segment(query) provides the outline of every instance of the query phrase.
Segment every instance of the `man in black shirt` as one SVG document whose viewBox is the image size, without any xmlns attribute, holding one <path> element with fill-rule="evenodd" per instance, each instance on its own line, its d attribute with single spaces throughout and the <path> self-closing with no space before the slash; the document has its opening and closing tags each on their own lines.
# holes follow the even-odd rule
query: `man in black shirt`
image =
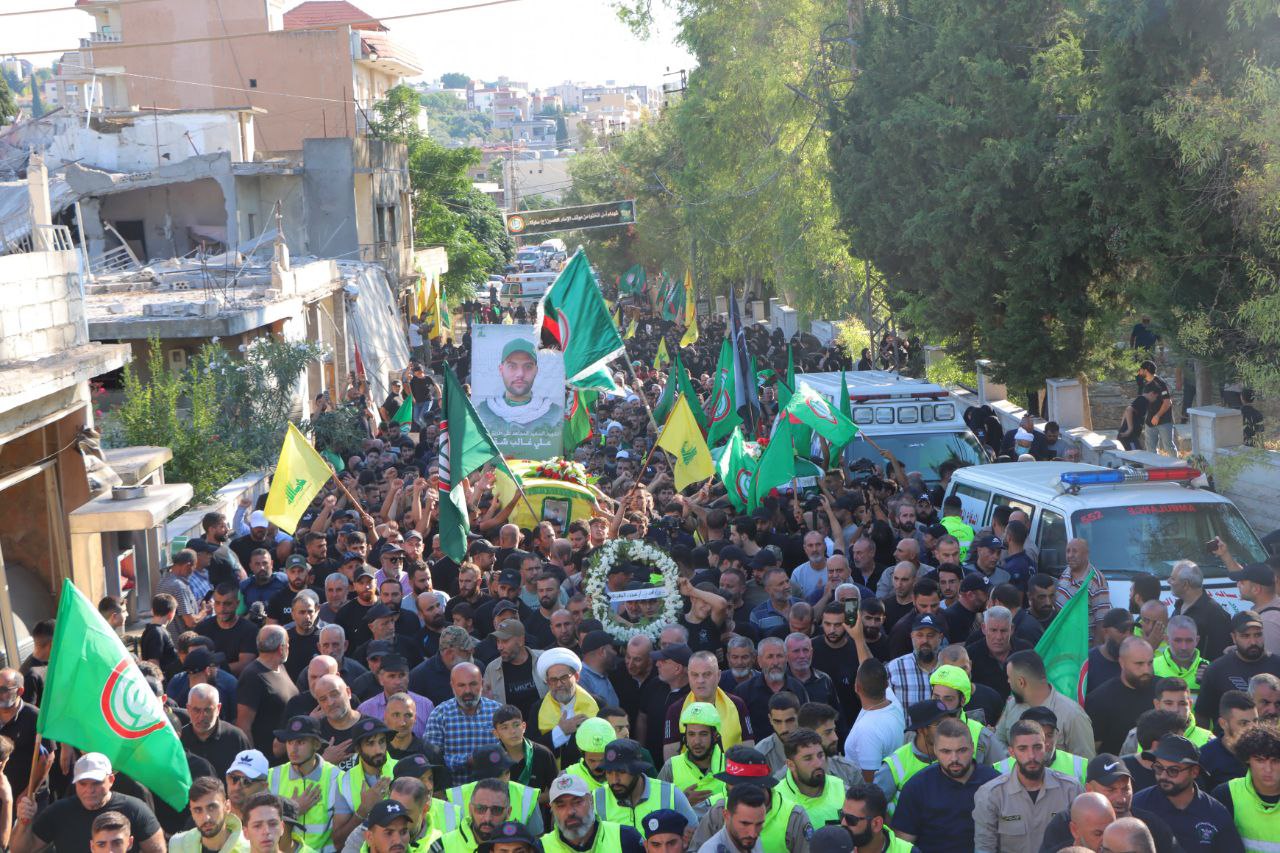
<svg viewBox="0 0 1280 853">
<path fill-rule="evenodd" d="M 286 625 L 293 621 L 291 613 L 294 600 L 297 594 L 309 586 L 311 569 L 306 557 L 296 554 L 287 558 L 285 574 L 289 585 L 273 595 L 266 604 L 266 615 L 273 624 Z"/>
<path fill-rule="evenodd" d="M 221 719 L 221 705 L 216 689 L 207 684 L 199 684 L 190 689 L 186 706 L 191 722 L 182 729 L 181 740 L 184 748 L 190 753 L 206 760 L 212 765 L 218 778 L 225 776 L 237 754 L 251 748 L 249 740 L 241 730 Z"/>
<path fill-rule="evenodd" d="M 348 643 L 348 648 L 354 650 L 370 640 L 372 635 L 366 622 L 366 613 L 378 602 L 374 586 L 375 572 L 366 564 L 357 568 L 353 582 L 355 596 L 339 610 L 337 623 L 344 628 Z"/>
<path fill-rule="evenodd" d="M 35 705 L 24 701 L 24 678 L 18 670 L 7 668 L 0 671 L 0 734 L 13 741 L 13 750 L 4 768 L 4 772 L 13 793 L 25 790 L 29 783 L 36 738 L 36 723 L 39 711 Z"/>
<path fill-rule="evenodd" d="M 1230 620 L 1231 640 L 1235 646 L 1234 652 L 1224 655 L 1209 665 L 1200 681 L 1201 689 L 1195 707 L 1197 719 L 1203 727 L 1211 727 L 1222 696 L 1229 689 L 1248 691 L 1251 677 L 1266 672 L 1280 677 L 1280 655 L 1265 653 L 1261 618 L 1256 611 L 1246 610 L 1235 614 Z"/>
<path fill-rule="evenodd" d="M 1236 754 L 1236 744 L 1243 733 L 1258 720 L 1258 713 L 1254 701 L 1243 691 L 1228 690 L 1220 700 L 1218 724 L 1224 734 L 1207 742 L 1201 749 L 1201 762 L 1203 787 L 1212 791 L 1214 787 L 1245 775 L 1247 769 Z"/>
<path fill-rule="evenodd" d="M 1199 635 L 1198 648 L 1202 657 L 1208 662 L 1220 657 L 1229 641 L 1231 618 L 1222 607 L 1207 594 L 1203 588 L 1204 579 L 1202 570 L 1191 561 L 1180 561 L 1173 566 L 1169 580 L 1170 588 L 1175 598 L 1173 614 L 1189 616 L 1196 624 Z"/>
<path fill-rule="evenodd" d="M 224 656 L 223 668 L 237 677 L 255 656 L 257 630 L 254 625 L 237 614 L 240 598 L 239 589 L 233 585 L 223 585 L 214 590 L 214 615 L 200 622 L 195 629 L 197 633 L 212 640 L 214 651 Z"/>
<path fill-rule="evenodd" d="M 820 633 L 813 643 L 813 668 L 829 675 L 834 686 L 835 698 L 840 712 L 837 731 L 842 741 L 861 709 L 861 703 L 853 689 L 859 662 L 845 622 L 843 603 L 830 601 L 822 610 L 820 625 Z"/>
<path fill-rule="evenodd" d="M 12 846 L 14 850 L 33 850 L 49 844 L 56 851 L 90 851 L 91 828 L 94 818 L 106 811 L 117 811 L 129 819 L 137 853 L 163 853 L 165 846 L 163 831 L 154 813 L 141 800 L 111 790 L 116 779 L 108 758 L 100 753 L 87 753 L 79 758 L 75 765 L 73 779 L 75 795 L 55 802 L 37 814 L 35 803 L 25 794 L 17 802 L 17 823 L 13 831 Z"/>
<path fill-rule="evenodd" d="M 1120 645 L 1119 661 L 1121 671 L 1119 676 L 1110 680 L 1086 696 L 1085 709 L 1092 723 L 1098 751 L 1119 753 L 1129 729 L 1133 727 L 1139 715 L 1152 708 L 1153 655 L 1150 645 L 1142 638 L 1130 637 Z"/>
<path fill-rule="evenodd" d="M 274 731 L 282 726 L 286 704 L 299 692 L 283 666 L 289 651 L 287 634 L 282 627 L 269 625 L 262 628 L 257 638 L 258 658 L 250 663 L 242 673 L 237 686 L 238 711 L 236 725 L 249 735 L 255 749 L 266 755 L 273 754 Z"/>
<path fill-rule="evenodd" d="M 1117 819 L 1131 816 L 1143 821 L 1151 832 L 1155 845 L 1156 853 L 1172 853 L 1175 849 L 1171 832 L 1165 822 L 1146 810 L 1132 810 L 1132 800 L 1135 788 L 1130 770 L 1119 757 L 1103 752 L 1088 762 L 1085 777 L 1085 792 L 1101 794 L 1111 805 Z M 1055 815 L 1046 826 L 1041 851 L 1057 851 L 1073 846 L 1070 810 Z"/>
</svg>

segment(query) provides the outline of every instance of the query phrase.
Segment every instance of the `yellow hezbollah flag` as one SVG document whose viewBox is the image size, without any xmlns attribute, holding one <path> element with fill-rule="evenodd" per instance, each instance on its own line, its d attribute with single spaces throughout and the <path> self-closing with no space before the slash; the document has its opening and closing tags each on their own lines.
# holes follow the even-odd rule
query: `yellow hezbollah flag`
<svg viewBox="0 0 1280 853">
<path fill-rule="evenodd" d="M 660 339 L 660 343 L 657 349 L 653 365 L 655 370 L 661 370 L 664 364 L 670 363 L 670 358 L 665 341 L 665 337 Z"/>
<path fill-rule="evenodd" d="M 264 510 L 266 518 L 290 535 L 295 531 L 299 519 L 333 473 L 328 464 L 294 425 L 290 422 L 284 441 Z"/>
<path fill-rule="evenodd" d="M 698 342 L 698 332 L 693 282 L 691 276 L 691 271 L 687 269 L 684 283 L 685 297 L 685 317 L 686 329 L 680 341 L 680 347 L 686 347 Z"/>
<path fill-rule="evenodd" d="M 637 319 L 633 317 L 629 326 L 623 338 L 627 340 L 633 339 L 637 332 L 638 328 L 637 323 Z"/>
<path fill-rule="evenodd" d="M 415 316 L 421 319 L 425 317 L 428 309 L 427 298 L 427 288 L 425 276 L 419 275 L 415 291 Z"/>
<path fill-rule="evenodd" d="M 682 490 L 689 484 L 705 481 L 715 474 L 715 469 L 711 455 L 685 396 L 680 394 L 665 424 L 657 445 L 675 457 L 673 472 L 676 491 Z"/>
</svg>

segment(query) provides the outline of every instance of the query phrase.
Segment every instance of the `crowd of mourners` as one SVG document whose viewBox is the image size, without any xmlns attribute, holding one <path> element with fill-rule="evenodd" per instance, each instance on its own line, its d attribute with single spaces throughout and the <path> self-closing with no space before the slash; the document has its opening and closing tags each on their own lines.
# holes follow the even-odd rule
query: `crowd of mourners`
<svg viewBox="0 0 1280 853">
<path fill-rule="evenodd" d="M 331 482 L 289 536 L 246 500 L 231 519 L 214 512 L 164 571 L 135 651 L 143 671 L 180 735 L 193 779 L 186 809 L 174 809 L 100 754 L 34 741 L 46 670 L 55 624 L 33 625 L 34 652 L 19 668 L 0 671 L 0 848 L 16 851 L 334 851 L 720 853 L 866 853 L 1280 851 L 1280 558 L 1240 567 L 1224 553 L 1243 602 L 1233 615 L 1205 591 L 1202 570 L 1189 560 L 1173 567 L 1171 614 L 1155 576 L 1136 578 L 1128 605 L 1114 608 L 1107 578 L 1091 564 L 1087 541 L 1070 541 L 1062 570 L 1041 571 L 1024 512 L 1001 506 L 984 530 L 965 524 L 956 500 L 888 457 L 876 470 L 831 468 L 810 497 L 774 493 L 754 512 L 736 512 L 718 481 L 676 492 L 664 453 L 649 453 L 654 436 L 648 413 L 667 377 L 651 365 L 662 337 L 673 354 L 681 331 L 641 311 L 616 395 L 602 395 L 592 416 L 594 434 L 571 454 L 600 480 L 602 509 L 592 517 L 520 529 L 484 474 L 468 490 L 472 530 L 461 562 L 442 553 L 436 527 L 440 395 L 431 374 L 444 359 L 466 374 L 469 338 L 426 349 L 384 402 L 369 401 L 371 436 L 345 455 L 341 489 Z M 679 618 L 622 642 L 612 611 L 641 624 L 655 601 L 592 602 L 584 578 L 596 552 L 611 539 L 643 540 L 668 553 L 678 567 Z M 1087 596 L 1091 643 L 1084 699 L 1055 690 L 1036 642 L 1075 593 Z M 776 377 L 785 378 L 788 352 L 782 337 L 752 331 L 765 417 L 777 410 Z M 1031 426 L 989 438 L 977 411 L 974 431 L 1013 458 L 1065 458 L 1066 452 Z M 706 395 L 724 327 L 713 319 L 681 360 Z M 837 348 L 793 347 L 797 371 L 855 367 Z M 608 592 L 643 586 L 651 567 L 610 565 Z M 407 432 L 388 422 L 408 390 L 416 421 Z M 119 631 L 129 620 L 119 600 L 104 598 L 99 611 Z M 894 338 L 888 357 L 908 359 L 909 343 Z"/>
</svg>

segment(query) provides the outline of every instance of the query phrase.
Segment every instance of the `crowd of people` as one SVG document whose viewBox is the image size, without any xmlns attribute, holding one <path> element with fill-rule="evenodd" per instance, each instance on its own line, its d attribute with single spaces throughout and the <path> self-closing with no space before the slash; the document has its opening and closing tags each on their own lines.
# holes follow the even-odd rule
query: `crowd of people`
<svg viewBox="0 0 1280 853">
<path fill-rule="evenodd" d="M 1231 615 L 1205 591 L 1202 571 L 1190 560 L 1173 567 L 1171 616 L 1155 577 L 1137 577 L 1128 606 L 1113 607 L 1107 578 L 1091 565 L 1087 541 L 1072 540 L 1061 573 L 1039 571 L 1026 513 L 1003 506 L 981 531 L 964 524 L 956 501 L 889 457 L 873 476 L 836 466 L 820 479 L 816 497 L 774 493 L 754 512 L 738 512 L 714 480 L 677 492 L 648 415 L 666 377 L 651 365 L 661 339 L 674 354 L 679 329 L 633 308 L 632 367 L 615 375 L 623 393 L 600 397 L 591 436 L 571 454 L 599 479 L 603 504 L 596 516 L 519 528 L 483 473 L 466 492 L 473 526 L 461 562 L 443 554 L 436 524 L 440 396 L 431 375 L 443 359 L 466 374 L 469 339 L 432 348 L 381 404 L 378 433 L 343 453 L 344 468 L 287 536 L 246 500 L 231 519 L 212 512 L 163 574 L 135 652 L 179 735 L 193 778 L 186 809 L 172 809 L 102 755 L 34 741 L 44 673 L 56 624 L 33 626 L 34 652 L 21 668 L 0 670 L 0 850 L 29 851 L 334 851 L 720 853 L 866 853 L 1274 851 L 1280 839 L 1280 558 L 1233 572 L 1245 609 Z M 635 632 L 586 592 L 597 552 L 614 539 L 650 542 L 677 564 L 678 618 Z M 1084 702 L 1053 687 L 1036 642 L 1073 594 L 1087 595 L 1092 647 Z M 724 323 L 711 319 L 681 358 L 701 393 L 708 393 Z M 759 370 L 785 378 L 788 348 L 779 336 L 751 333 Z M 843 351 L 819 346 L 791 352 L 798 371 L 854 367 Z M 1011 459 L 1057 453 L 1056 442 L 1030 428 L 1009 438 Z M 610 565 L 607 591 L 644 587 L 650 566 Z M 389 422 L 406 388 L 414 395 L 414 423 L 407 432 Z M 119 631 L 128 620 L 120 601 L 105 598 L 99 611 Z M 777 407 L 775 385 L 760 391 L 766 419 Z"/>
</svg>

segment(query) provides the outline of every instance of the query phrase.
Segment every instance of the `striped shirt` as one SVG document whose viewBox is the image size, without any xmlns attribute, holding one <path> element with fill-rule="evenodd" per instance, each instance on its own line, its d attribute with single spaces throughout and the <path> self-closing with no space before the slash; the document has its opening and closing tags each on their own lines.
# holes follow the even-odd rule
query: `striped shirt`
<svg viewBox="0 0 1280 853">
<path fill-rule="evenodd" d="M 201 602 L 212 589 L 212 585 L 206 571 L 193 570 L 187 579 L 191 591 L 197 602 Z"/>
<path fill-rule="evenodd" d="M 165 574 L 161 581 L 156 585 L 155 594 L 165 593 L 171 595 L 177 602 L 175 617 L 189 615 L 194 616 L 199 613 L 199 602 L 195 597 L 187 579 L 169 572 Z M 180 618 L 175 618 L 170 622 L 168 629 L 175 642 L 179 634 L 187 629 Z"/>
<path fill-rule="evenodd" d="M 891 686 L 903 708 L 908 708 L 914 703 L 930 699 L 932 695 L 932 688 L 930 684 L 930 676 L 933 671 L 926 672 L 920 668 L 913 653 L 908 653 L 892 660 L 886 665 Z"/>
<path fill-rule="evenodd" d="M 1088 591 L 1089 599 L 1089 612 L 1091 629 L 1100 629 L 1101 623 L 1106 613 L 1112 608 L 1108 581 L 1100 571 L 1091 564 L 1083 576 L 1087 577 L 1090 570 L 1093 572 Z M 1073 579 L 1070 566 L 1064 568 L 1058 579 L 1056 598 L 1056 603 L 1059 609 L 1063 608 L 1071 598 L 1083 585 L 1083 577 L 1079 580 Z"/>
<path fill-rule="evenodd" d="M 456 786 L 475 780 L 467 767 L 473 752 L 480 747 L 499 744 L 493 729 L 493 715 L 500 706 L 498 702 L 481 696 L 479 709 L 473 714 L 466 714 L 459 708 L 456 699 L 450 699 L 435 708 L 427 720 L 424 741 L 441 749 Z"/>
</svg>

